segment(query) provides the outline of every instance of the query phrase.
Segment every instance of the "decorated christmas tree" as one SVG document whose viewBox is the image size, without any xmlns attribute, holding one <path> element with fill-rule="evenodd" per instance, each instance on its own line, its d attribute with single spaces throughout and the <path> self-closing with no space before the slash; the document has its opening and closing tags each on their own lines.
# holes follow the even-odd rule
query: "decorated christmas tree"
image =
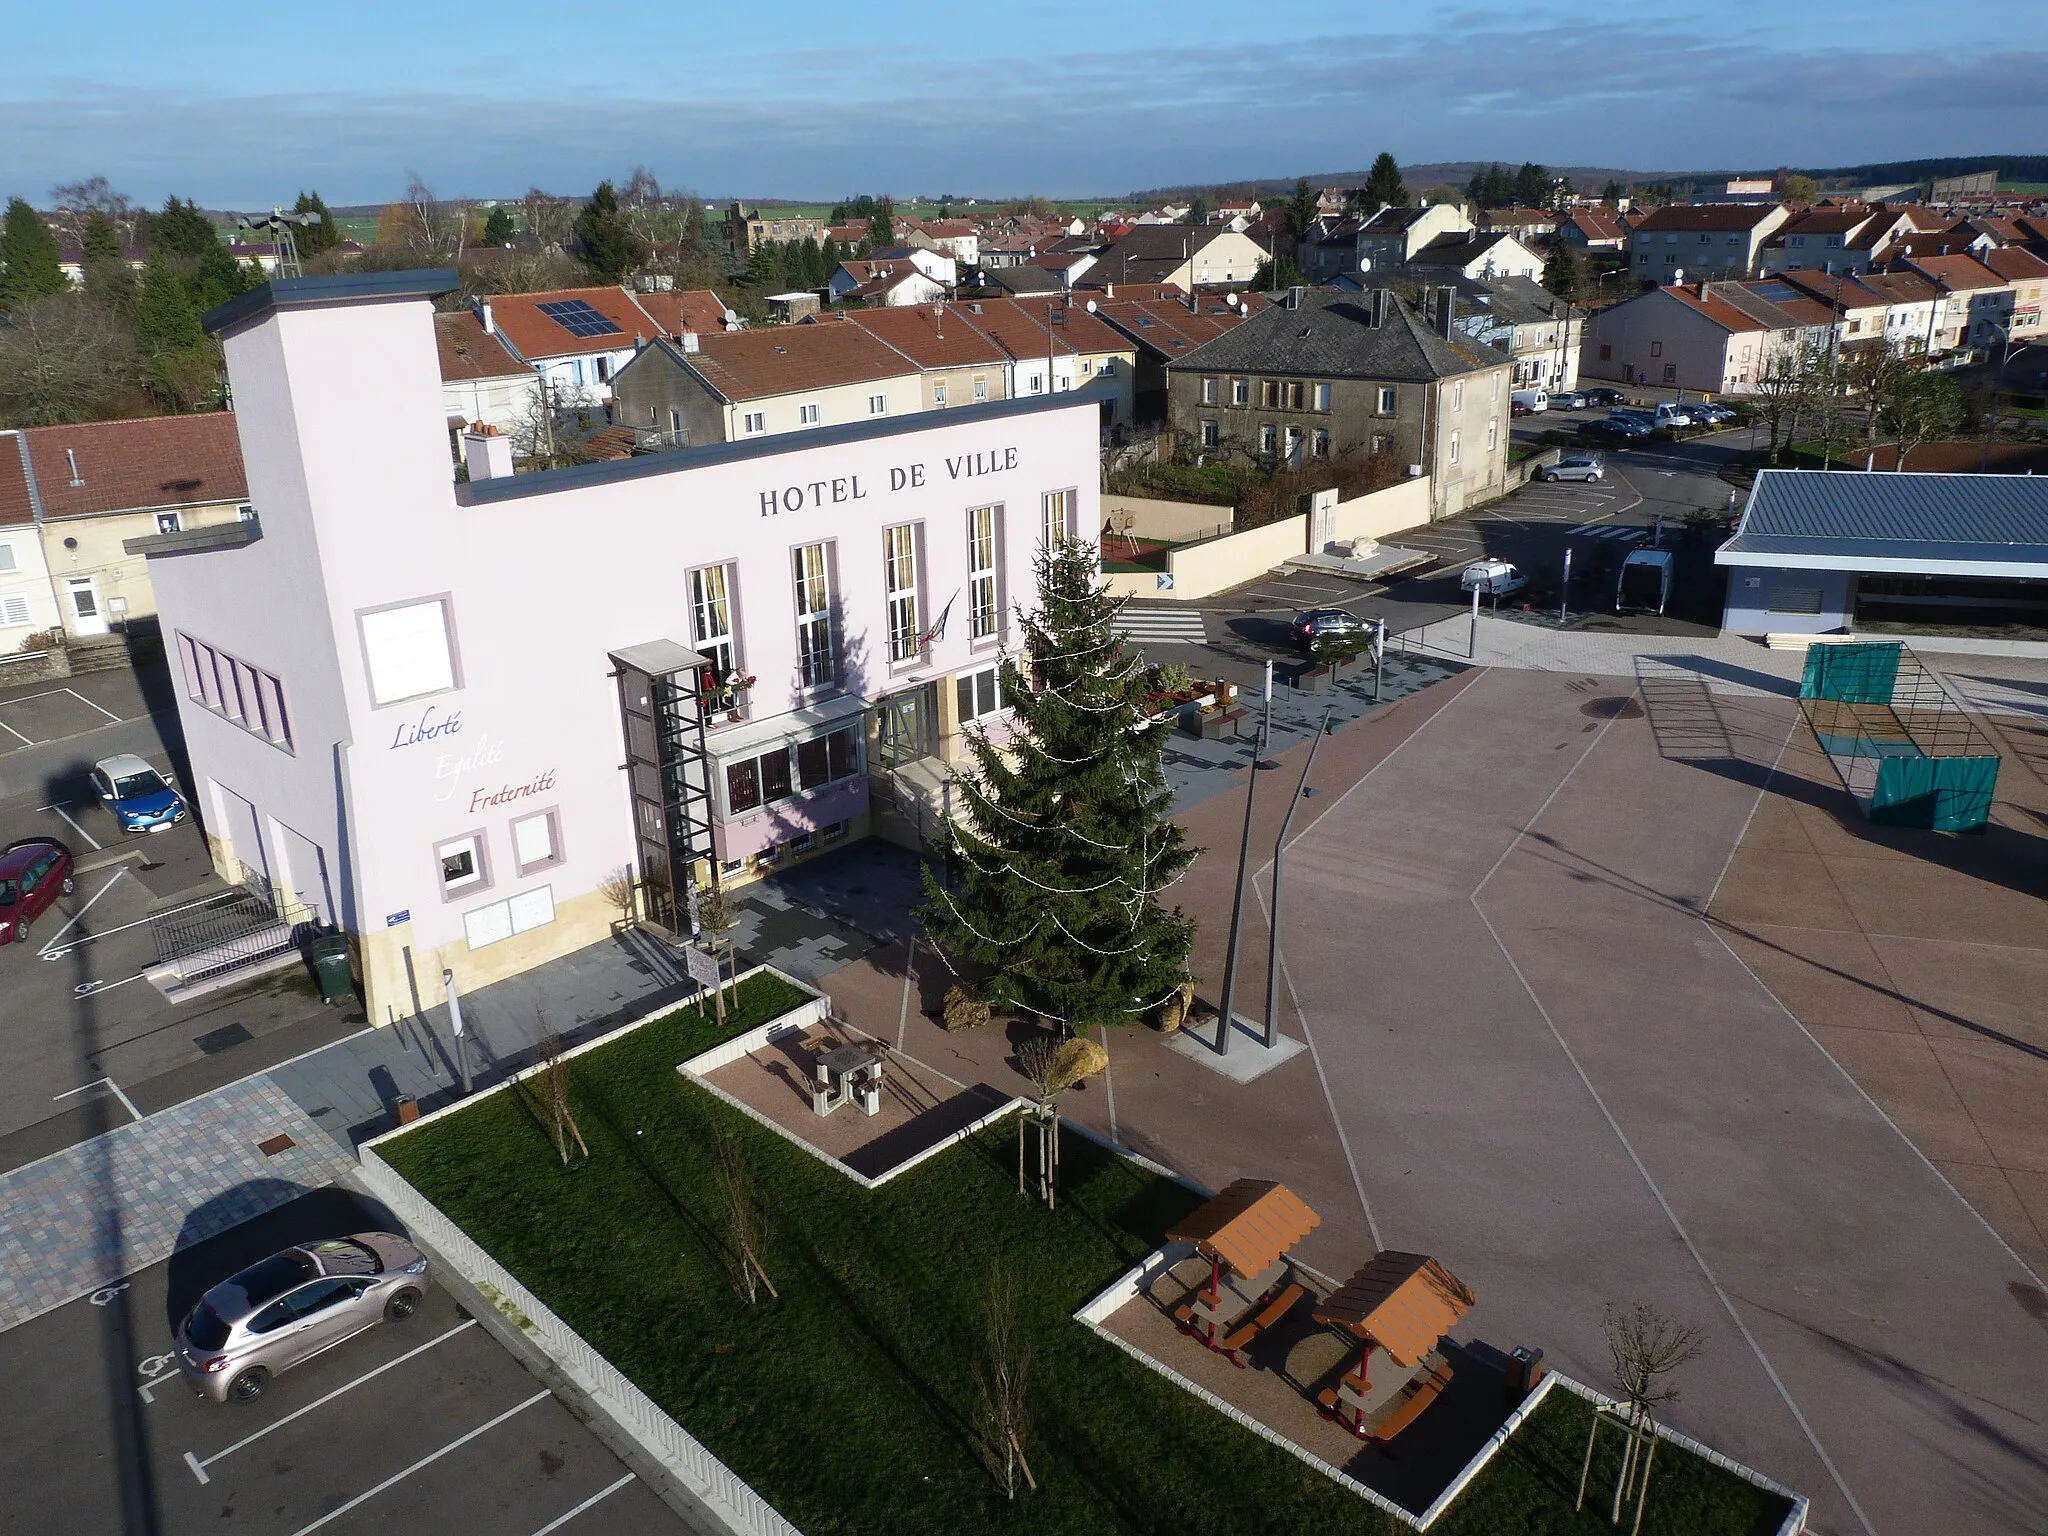
<svg viewBox="0 0 2048 1536">
<path fill-rule="evenodd" d="M 1095 552 L 1085 544 L 1064 541 L 1039 556 L 1039 609 L 1023 615 L 1024 657 L 1003 664 L 1002 685 L 1015 730 L 1004 740 L 969 734 L 976 773 L 962 776 L 947 862 L 956 880 L 944 886 L 927 870 L 923 920 L 931 937 L 948 952 L 988 971 L 981 996 L 998 1011 L 1030 1012 L 1073 1033 L 1133 1021 L 1169 1001 L 1186 978 L 1194 928 L 1178 907 L 1166 911 L 1159 899 L 1196 855 L 1167 815 L 1172 801 L 1160 765 L 1170 723 L 1147 718 L 1143 664 L 1125 651 L 1111 624 L 1122 603 L 1100 590 Z"/>
</svg>

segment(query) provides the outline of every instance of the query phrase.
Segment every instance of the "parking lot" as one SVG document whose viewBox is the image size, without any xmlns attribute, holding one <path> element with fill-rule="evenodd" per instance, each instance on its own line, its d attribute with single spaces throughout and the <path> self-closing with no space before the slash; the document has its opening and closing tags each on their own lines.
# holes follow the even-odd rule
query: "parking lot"
<svg viewBox="0 0 2048 1536">
<path fill-rule="evenodd" d="M 541 1536 L 547 1532 L 667 1533 L 686 1528 L 661 1500 L 437 1286 L 405 1323 L 379 1326 L 276 1378 L 261 1400 L 244 1406 L 207 1403 L 186 1386 L 167 1357 L 174 1323 L 210 1285 L 293 1242 L 390 1226 L 389 1220 L 353 1194 L 333 1188 L 313 1193 L 0 1336 L 0 1372 L 13 1387 L 0 1411 L 0 1485 L 8 1489 L 0 1529 L 180 1534 L 226 1528 L 272 1536 L 310 1536 L 313 1531 Z"/>
<path fill-rule="evenodd" d="M 154 924 L 166 915 L 188 911 L 220 891 L 196 816 L 156 834 L 125 834 L 91 792 L 85 775 L 99 758 L 131 750 L 174 778 L 180 765 L 149 707 L 150 686 L 125 670 L 12 689 L 0 698 L 0 847 L 30 837 L 55 838 L 73 852 L 75 891 L 33 921 L 28 942 L 0 945 L 0 1046 L 10 1066 L 0 1077 L 0 1171 L 346 1034 L 366 1022 L 352 1007 L 322 1008 L 307 979 L 295 970 L 174 1006 L 146 978 L 159 958 Z"/>
</svg>

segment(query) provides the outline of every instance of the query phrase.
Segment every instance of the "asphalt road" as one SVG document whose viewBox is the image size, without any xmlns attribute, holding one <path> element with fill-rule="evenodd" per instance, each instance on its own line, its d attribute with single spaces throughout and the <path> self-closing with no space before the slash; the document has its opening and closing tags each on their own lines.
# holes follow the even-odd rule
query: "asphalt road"
<svg viewBox="0 0 2048 1536">
<path fill-rule="evenodd" d="M 312 1531 L 532 1536 L 542 1532 L 670 1533 L 685 1529 L 661 1501 L 437 1286 L 407 1323 L 375 1327 L 276 1379 L 255 1405 L 216 1405 L 197 1397 L 166 1359 L 174 1324 L 209 1285 L 294 1241 L 394 1225 L 379 1210 L 343 1189 L 321 1190 L 129 1277 L 125 1282 L 0 1335 L 0 1377 L 11 1386 L 0 1409 L 0 1532 L 93 1532 L 159 1536 L 226 1529 L 263 1536 L 311 1536 Z"/>
<path fill-rule="evenodd" d="M 76 891 L 36 919 L 28 943 L 0 946 L 0 1050 L 10 1069 L 0 1076 L 0 1171 L 90 1137 L 134 1111 L 147 1114 L 336 1039 L 365 1023 L 352 1006 L 322 1008 L 308 979 L 296 969 L 186 1003 L 171 1005 L 144 977 L 158 959 L 151 918 L 219 890 L 196 818 L 160 834 L 124 834 L 90 792 L 85 775 L 96 760 L 130 750 L 188 784 L 171 714 L 160 705 L 161 686 L 132 672 L 108 672 L 0 692 L 0 846 L 30 836 L 54 837 L 73 849 Z"/>
</svg>

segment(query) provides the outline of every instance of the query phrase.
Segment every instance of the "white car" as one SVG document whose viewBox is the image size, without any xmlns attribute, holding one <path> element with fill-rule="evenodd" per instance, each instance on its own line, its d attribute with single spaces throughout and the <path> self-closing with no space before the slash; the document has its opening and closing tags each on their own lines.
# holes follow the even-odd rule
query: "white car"
<svg viewBox="0 0 2048 1536">
<path fill-rule="evenodd" d="M 1511 563 L 1503 560 L 1487 559 L 1468 565 L 1461 575 L 1460 588 L 1496 600 L 1521 590 L 1528 585 L 1528 578 Z"/>
<path fill-rule="evenodd" d="M 1543 482 L 1572 481 L 1598 482 L 1604 478 L 1604 466 L 1597 456 L 1589 454 L 1567 454 L 1561 456 L 1555 463 L 1538 469 L 1534 478 Z"/>
</svg>

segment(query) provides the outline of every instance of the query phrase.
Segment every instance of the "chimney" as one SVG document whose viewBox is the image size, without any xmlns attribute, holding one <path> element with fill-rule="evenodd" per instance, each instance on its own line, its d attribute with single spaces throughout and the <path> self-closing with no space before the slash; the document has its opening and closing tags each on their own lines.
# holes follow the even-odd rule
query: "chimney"
<svg viewBox="0 0 2048 1536">
<path fill-rule="evenodd" d="M 1443 286 L 1438 291 L 1437 328 L 1439 335 L 1448 340 L 1453 336 L 1457 290 L 1451 286 Z"/>
<path fill-rule="evenodd" d="M 86 483 L 79 470 L 75 449 L 66 448 L 65 452 L 70 472 L 70 485 L 74 487 L 84 486 Z"/>
<path fill-rule="evenodd" d="M 463 454 L 471 482 L 509 477 L 514 473 L 511 440 L 486 423 L 474 422 L 463 432 Z"/>
<path fill-rule="evenodd" d="M 687 355 L 696 355 L 700 349 L 700 339 L 698 333 L 693 330 L 686 330 L 681 334 L 682 351 Z"/>
<path fill-rule="evenodd" d="M 1709 298 L 1709 281 L 1703 278 L 1697 285 L 1697 297 L 1702 300 Z"/>
<path fill-rule="evenodd" d="M 479 300 L 478 311 L 483 328 L 487 334 L 497 334 L 494 315 L 491 303 L 488 299 Z"/>
<path fill-rule="evenodd" d="M 1383 328 L 1385 315 L 1386 289 L 1374 288 L 1368 291 L 1368 320 L 1369 328 L 1377 330 Z"/>
</svg>

